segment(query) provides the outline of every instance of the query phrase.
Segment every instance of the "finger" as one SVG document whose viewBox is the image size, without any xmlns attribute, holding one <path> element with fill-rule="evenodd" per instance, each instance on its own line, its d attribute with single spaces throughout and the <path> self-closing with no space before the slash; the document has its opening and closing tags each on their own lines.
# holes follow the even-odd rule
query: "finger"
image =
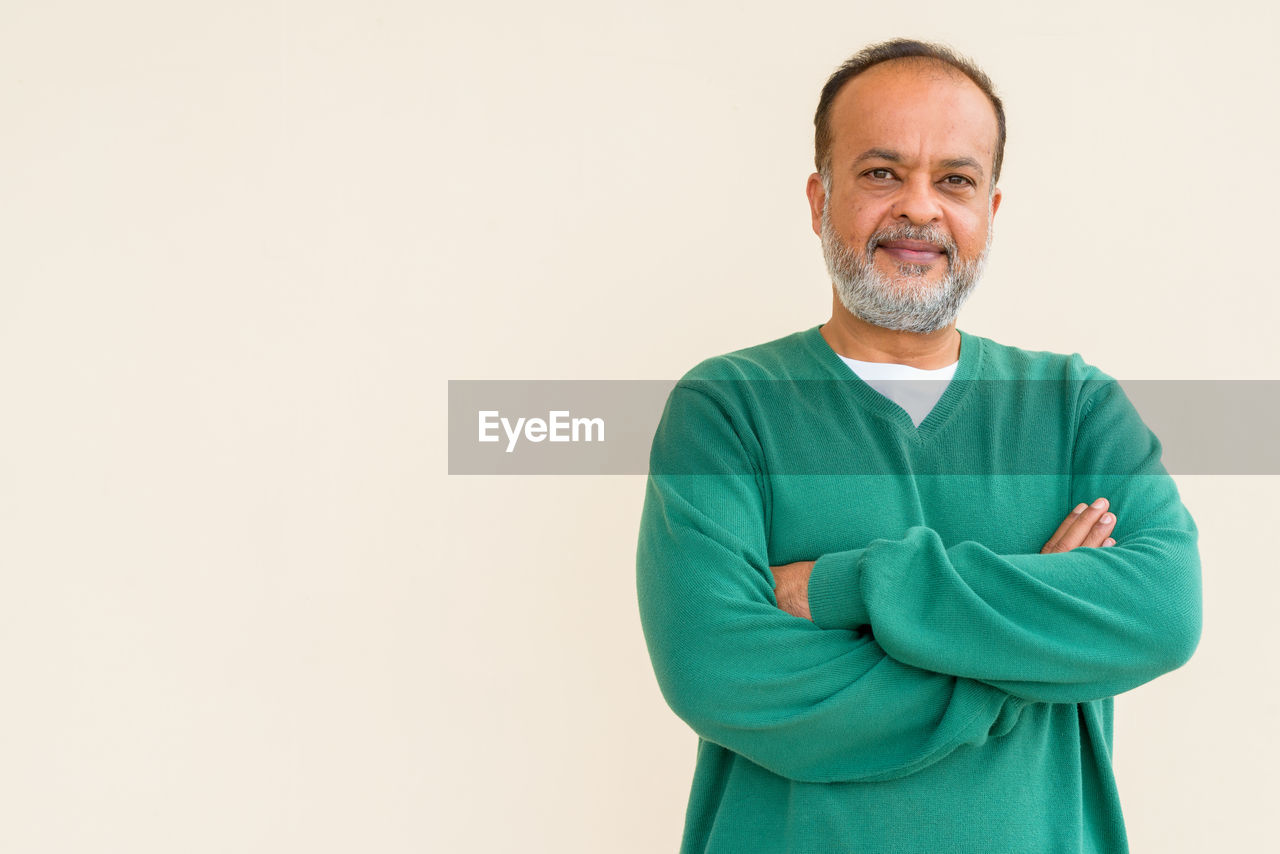
<svg viewBox="0 0 1280 854">
<path fill-rule="evenodd" d="M 1083 538 L 1083 532 L 1088 530 L 1092 526 L 1103 511 L 1094 506 L 1081 504 L 1077 506 L 1062 524 L 1042 550 L 1042 553 L 1064 552 L 1077 547 Z"/>
<path fill-rule="evenodd" d="M 1107 514 L 1109 503 L 1107 499 L 1101 497 L 1096 500 L 1078 516 L 1059 542 L 1059 550 L 1066 551 L 1085 545 L 1093 533 L 1096 526 L 1103 515 Z M 1105 537 L 1098 537 L 1098 544 Z"/>
<path fill-rule="evenodd" d="M 1101 547 L 1114 529 L 1116 522 L 1116 516 L 1108 511 L 1100 516 L 1098 520 L 1086 535 L 1082 543 L 1084 547 L 1096 548 Z"/>
<path fill-rule="evenodd" d="M 1054 551 L 1056 544 L 1069 528 L 1076 519 L 1080 513 L 1084 511 L 1088 506 L 1087 504 L 1082 502 L 1073 509 L 1058 527 L 1046 543 L 1042 549 L 1042 553 Z"/>
<path fill-rule="evenodd" d="M 1077 515 L 1064 533 L 1055 544 L 1055 551 L 1060 552 L 1068 551 L 1082 545 L 1102 515 L 1107 512 L 1108 502 L 1106 498 L 1099 498 Z"/>
</svg>

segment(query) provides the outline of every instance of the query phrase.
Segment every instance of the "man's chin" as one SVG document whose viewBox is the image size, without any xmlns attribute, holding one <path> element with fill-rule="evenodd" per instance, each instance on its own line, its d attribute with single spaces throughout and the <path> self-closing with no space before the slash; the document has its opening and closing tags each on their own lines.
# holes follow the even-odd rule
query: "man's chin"
<svg viewBox="0 0 1280 854">
<path fill-rule="evenodd" d="M 909 291 L 924 287 L 934 287 L 943 281 L 948 273 L 948 264 L 944 259 L 928 264 L 878 263 L 874 266 L 881 278 L 896 290 Z"/>
</svg>

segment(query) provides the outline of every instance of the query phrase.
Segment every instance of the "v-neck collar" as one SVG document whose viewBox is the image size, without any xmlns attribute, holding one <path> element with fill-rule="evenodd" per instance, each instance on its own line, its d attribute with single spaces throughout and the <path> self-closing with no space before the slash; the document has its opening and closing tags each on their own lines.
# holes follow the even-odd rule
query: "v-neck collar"
<svg viewBox="0 0 1280 854">
<path fill-rule="evenodd" d="M 821 333 L 819 324 L 803 334 L 804 340 L 828 374 L 845 382 L 850 393 L 860 407 L 887 421 L 904 433 L 921 441 L 934 436 L 946 423 L 973 386 L 972 380 L 978 375 L 983 358 L 982 339 L 960 330 L 961 344 L 959 358 L 955 373 L 941 397 L 918 427 L 903 408 L 873 388 L 854 372 L 831 347 Z"/>
</svg>

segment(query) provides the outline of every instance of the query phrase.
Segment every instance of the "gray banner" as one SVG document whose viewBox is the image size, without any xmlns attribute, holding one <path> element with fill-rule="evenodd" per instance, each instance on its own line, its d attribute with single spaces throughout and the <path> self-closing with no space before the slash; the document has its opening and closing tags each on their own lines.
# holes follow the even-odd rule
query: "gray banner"
<svg viewBox="0 0 1280 854">
<path fill-rule="evenodd" d="M 675 381 L 612 380 L 452 380 L 448 382 L 449 474 L 523 475 L 646 474 L 653 435 Z M 1164 445 L 1164 466 L 1173 474 L 1280 475 L 1280 381 L 1235 381 L 1128 381 L 1120 384 L 1143 419 Z M 1070 393 L 1066 385 L 1049 382 L 983 382 L 982 394 L 1016 395 L 1029 406 L 1043 396 Z M 821 381 L 753 383 L 754 397 L 785 396 L 793 402 L 810 385 Z M 960 472 L 956 474 L 1050 474 L 1054 471 Z M 868 473 L 835 469 L 807 474 Z"/>
</svg>

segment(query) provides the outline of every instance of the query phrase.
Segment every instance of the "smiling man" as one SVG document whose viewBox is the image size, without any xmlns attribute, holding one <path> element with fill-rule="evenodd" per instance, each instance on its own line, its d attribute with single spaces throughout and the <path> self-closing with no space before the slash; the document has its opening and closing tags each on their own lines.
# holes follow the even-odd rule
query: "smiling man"
<svg viewBox="0 0 1280 854">
<path fill-rule="evenodd" d="M 990 242 L 991 222 L 1002 198 L 995 184 L 1003 138 L 1002 108 L 968 77 L 950 65 L 917 59 L 878 63 L 852 77 L 834 76 L 819 106 L 816 162 L 819 172 L 809 177 L 808 190 L 814 229 L 820 236 L 839 303 L 824 337 L 838 350 L 865 352 L 864 339 L 875 339 L 881 330 L 929 335 L 940 350 L 924 361 L 953 361 L 959 340 L 952 325 L 958 309 L 979 278 Z M 911 340 L 891 335 L 880 346 Z"/>
<path fill-rule="evenodd" d="M 984 73 L 943 47 L 903 40 L 868 47 L 839 68 L 823 90 L 815 119 L 815 164 L 806 191 L 833 285 L 833 316 L 823 325 L 701 363 L 673 389 L 654 439 L 637 558 L 640 615 L 659 684 L 670 705 L 700 736 L 682 848 L 686 852 L 869 852 L 975 854 L 1127 851 L 1111 758 L 1113 697 L 1181 665 L 1193 654 L 1201 627 L 1196 529 L 1160 459 L 1160 446 L 1112 379 L 1077 357 L 1025 351 L 957 330 L 956 313 L 980 277 L 997 209 L 1005 133 L 1004 109 Z"/>
</svg>

